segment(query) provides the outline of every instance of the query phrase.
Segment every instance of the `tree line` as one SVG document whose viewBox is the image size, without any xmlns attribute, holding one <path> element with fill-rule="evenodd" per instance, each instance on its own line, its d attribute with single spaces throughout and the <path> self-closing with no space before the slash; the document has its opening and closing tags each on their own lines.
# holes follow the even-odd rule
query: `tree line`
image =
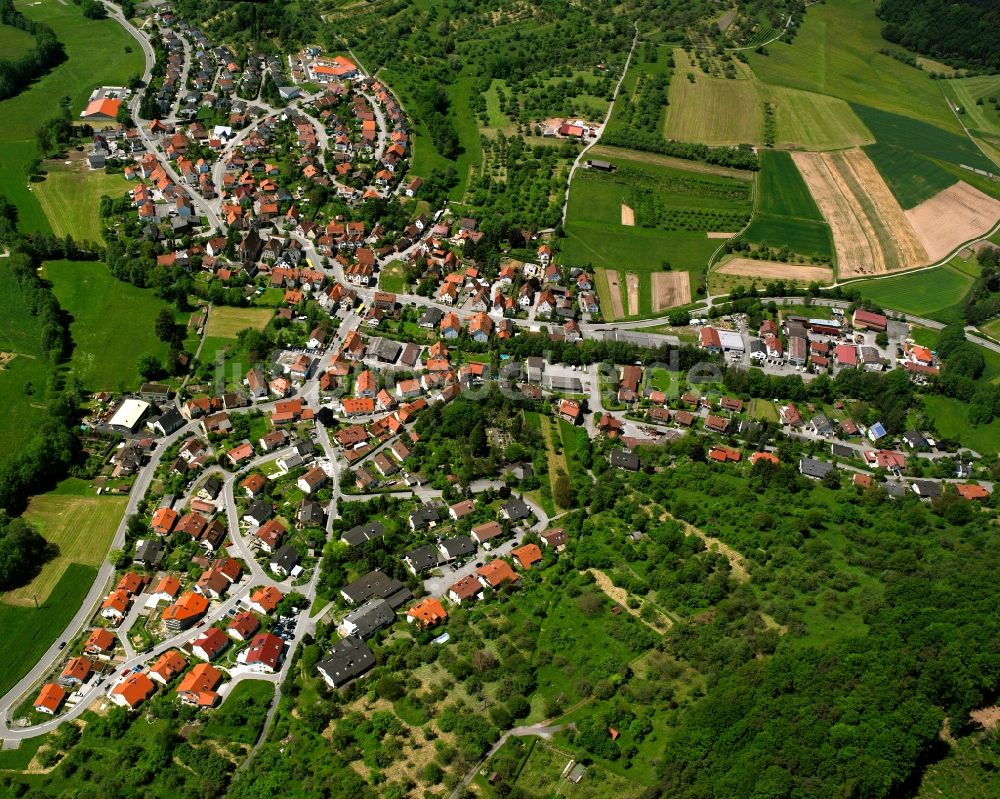
<svg viewBox="0 0 1000 799">
<path fill-rule="evenodd" d="M 0 0 L 0 23 L 17 28 L 33 36 L 35 40 L 34 47 L 17 59 L 0 59 L 0 100 L 8 99 L 26 89 L 31 82 L 67 59 L 63 46 L 58 40 L 53 30 L 46 25 L 29 20 L 14 7 L 13 0 Z"/>
</svg>

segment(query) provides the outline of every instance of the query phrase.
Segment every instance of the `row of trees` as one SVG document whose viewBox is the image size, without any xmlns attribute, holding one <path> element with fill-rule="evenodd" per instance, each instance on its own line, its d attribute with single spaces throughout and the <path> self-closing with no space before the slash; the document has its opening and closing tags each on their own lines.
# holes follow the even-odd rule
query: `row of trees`
<svg viewBox="0 0 1000 799">
<path fill-rule="evenodd" d="M 16 9 L 12 0 L 0 0 L 0 23 L 20 29 L 33 36 L 35 40 L 34 48 L 15 59 L 0 59 L 0 100 L 8 99 L 23 91 L 31 82 L 61 63 L 66 59 L 65 51 L 52 29 L 46 25 L 29 20 Z"/>
</svg>

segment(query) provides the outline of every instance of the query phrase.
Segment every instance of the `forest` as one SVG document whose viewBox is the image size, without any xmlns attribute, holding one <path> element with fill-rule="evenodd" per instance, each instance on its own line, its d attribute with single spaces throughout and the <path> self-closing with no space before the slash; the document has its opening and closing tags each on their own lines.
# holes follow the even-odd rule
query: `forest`
<svg viewBox="0 0 1000 799">
<path fill-rule="evenodd" d="M 1000 50 L 996 45 L 996 33 L 1000 28 L 1000 6 L 990 0 L 883 0 L 877 6 L 877 14 L 885 23 L 882 32 L 884 38 L 918 52 L 938 59 L 954 66 L 988 72 L 1000 71 Z"/>
</svg>

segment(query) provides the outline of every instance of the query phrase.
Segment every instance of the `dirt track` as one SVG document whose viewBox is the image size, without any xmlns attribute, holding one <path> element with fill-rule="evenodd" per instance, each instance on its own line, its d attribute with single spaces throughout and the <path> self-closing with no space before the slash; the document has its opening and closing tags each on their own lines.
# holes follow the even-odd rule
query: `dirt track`
<svg viewBox="0 0 1000 799">
<path fill-rule="evenodd" d="M 808 282 L 816 281 L 822 283 L 832 282 L 833 274 L 832 268 L 743 258 L 734 258 L 715 270 L 721 274 L 727 274 L 774 279 L 781 279 Z"/>
<path fill-rule="evenodd" d="M 691 303 L 691 288 L 688 273 L 684 272 L 659 272 L 651 275 L 652 305 L 654 312 Z"/>
<path fill-rule="evenodd" d="M 633 272 L 626 272 L 626 284 L 628 300 L 628 312 L 630 316 L 636 316 L 639 312 L 639 276 Z"/>
<path fill-rule="evenodd" d="M 610 297 L 612 306 L 611 311 L 612 316 L 608 317 L 606 309 L 604 312 L 605 317 L 612 321 L 623 318 L 625 314 L 622 299 L 619 273 L 615 270 L 597 269 L 598 280 L 603 279 L 606 283 Z"/>
<path fill-rule="evenodd" d="M 635 226 L 634 210 L 624 203 L 621 206 L 621 224 L 624 226 Z"/>
<path fill-rule="evenodd" d="M 965 182 L 961 181 L 904 213 L 906 217 L 929 256 L 931 262 L 940 260 L 966 241 L 985 234 L 1000 220 L 1000 202 Z"/>
<path fill-rule="evenodd" d="M 731 238 L 738 234 L 730 232 L 710 231 L 705 234 L 708 239 L 721 239 L 726 240 Z"/>
</svg>

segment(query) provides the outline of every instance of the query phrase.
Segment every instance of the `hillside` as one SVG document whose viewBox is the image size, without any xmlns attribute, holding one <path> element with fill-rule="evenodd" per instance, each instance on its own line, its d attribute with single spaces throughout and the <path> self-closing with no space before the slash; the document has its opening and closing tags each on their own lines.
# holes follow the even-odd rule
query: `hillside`
<svg viewBox="0 0 1000 799">
<path fill-rule="evenodd" d="M 886 39 L 916 51 L 939 59 L 955 66 L 989 70 L 1000 70 L 1000 54 L 995 45 L 995 35 L 1000 25 L 1000 6 L 991 0 L 883 0 L 876 11 L 885 24 L 882 33 Z"/>
</svg>

